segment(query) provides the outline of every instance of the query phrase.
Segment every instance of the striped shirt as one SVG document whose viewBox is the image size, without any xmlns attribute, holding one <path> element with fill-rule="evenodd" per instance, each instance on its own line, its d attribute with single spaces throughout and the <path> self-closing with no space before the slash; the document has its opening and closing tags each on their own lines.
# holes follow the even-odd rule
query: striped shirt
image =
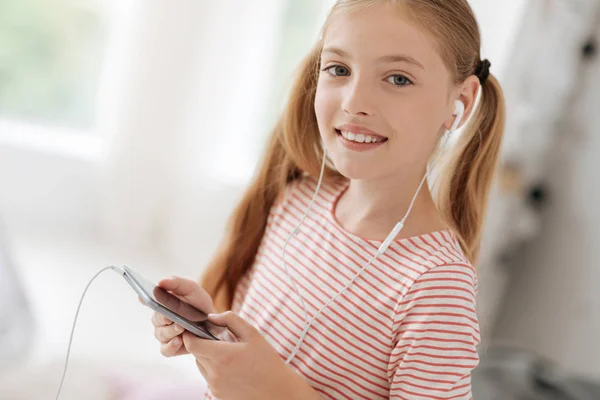
<svg viewBox="0 0 600 400">
<path fill-rule="evenodd" d="M 326 308 L 313 323 L 295 357 L 290 364 L 324 399 L 471 399 L 471 372 L 479 362 L 476 347 L 481 339 L 475 309 L 476 272 L 464 255 L 455 234 L 450 229 L 394 241 L 383 256 L 376 259 L 345 292 Z M 316 188 L 316 180 L 306 177 L 289 184 L 284 199 L 270 210 L 265 231 L 254 264 L 236 288 L 232 309 L 259 330 L 284 360 L 291 354 L 305 325 L 303 306 L 285 272 L 282 261 L 282 250 L 287 237 L 301 219 Z M 376 252 L 381 242 L 363 239 L 347 231 L 337 222 L 334 212 L 337 201 L 348 187 L 348 183 L 324 183 L 298 235 L 291 239 L 286 249 L 286 264 L 304 300 L 310 318 L 331 298 L 343 288 Z M 206 399 L 214 398 L 209 390 Z"/>
</svg>

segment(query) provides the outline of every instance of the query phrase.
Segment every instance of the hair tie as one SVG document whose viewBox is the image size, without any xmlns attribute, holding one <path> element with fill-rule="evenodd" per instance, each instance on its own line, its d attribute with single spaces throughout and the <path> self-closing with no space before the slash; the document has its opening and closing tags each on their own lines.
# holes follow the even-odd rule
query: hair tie
<svg viewBox="0 0 600 400">
<path fill-rule="evenodd" d="M 491 67 L 491 63 L 487 59 L 483 59 L 485 60 L 480 61 L 475 70 L 474 75 L 478 77 L 481 85 L 485 84 L 489 76 L 489 68 Z"/>
</svg>

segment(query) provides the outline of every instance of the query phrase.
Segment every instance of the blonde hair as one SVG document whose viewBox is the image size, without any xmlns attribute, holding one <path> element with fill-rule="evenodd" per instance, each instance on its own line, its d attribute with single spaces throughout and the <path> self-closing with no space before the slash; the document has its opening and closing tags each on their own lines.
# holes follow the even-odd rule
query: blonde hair
<svg viewBox="0 0 600 400">
<path fill-rule="evenodd" d="M 231 216 L 223 242 L 201 278 L 201 285 L 212 295 L 218 310 L 231 308 L 236 286 L 244 275 L 252 266 L 265 229 L 269 211 L 288 183 L 300 177 L 303 172 L 318 177 L 323 154 L 314 106 L 322 47 L 322 36 L 300 64 L 286 107 L 271 133 L 266 151 L 255 177 Z M 488 79 L 482 86 L 481 99 L 469 123 L 438 173 L 435 201 L 441 215 L 456 233 L 466 257 L 475 265 L 479 254 L 482 226 L 486 211 L 490 186 L 495 172 L 505 124 L 505 109 L 503 93 L 498 81 L 490 74 Z M 456 85 L 472 75 L 481 59 L 480 54 L 481 42 L 479 28 L 473 12 L 466 0 L 338 0 L 332 8 L 323 27 L 324 33 L 334 17 L 354 12 L 385 2 L 394 2 L 437 41 L 437 48 Z M 346 179 L 334 169 L 326 167 L 324 180 Z"/>
</svg>

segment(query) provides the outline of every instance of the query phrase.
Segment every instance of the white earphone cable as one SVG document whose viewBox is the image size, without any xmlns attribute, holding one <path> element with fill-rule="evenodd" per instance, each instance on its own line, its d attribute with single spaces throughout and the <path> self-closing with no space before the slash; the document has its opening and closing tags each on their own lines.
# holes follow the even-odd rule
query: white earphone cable
<svg viewBox="0 0 600 400">
<path fill-rule="evenodd" d="M 78 305 L 75 316 L 68 344 L 67 353 L 65 361 L 63 373 L 57 393 L 56 400 L 58 400 L 61 392 L 66 375 L 69 360 L 70 352 L 74 334 L 75 328 L 80 310 L 85 296 L 90 286 L 95 279 L 103 272 L 109 269 L 115 270 L 116 266 L 110 266 L 102 269 L 94 275 L 85 288 Z"/>
<path fill-rule="evenodd" d="M 305 324 L 308 324 L 308 314 L 307 310 L 306 305 L 303 298 L 299 294 L 299 291 L 294 280 L 291 275 L 287 267 L 286 258 L 286 248 L 293 236 L 298 234 L 299 230 L 311 209 L 317 194 L 319 190 L 321 185 L 327 158 L 326 149 L 325 149 L 321 168 L 320 172 L 320 176 L 318 182 L 315 192 L 304 214 L 299 223 L 288 237 L 285 243 L 284 243 L 282 255 L 283 265 L 287 275 L 294 289 L 299 296 L 301 301 L 305 316 Z"/>
<path fill-rule="evenodd" d="M 282 255 L 283 265 L 287 275 L 296 293 L 300 299 L 304 310 L 305 326 L 301 334 L 295 347 L 284 363 L 288 364 L 292 361 L 300 348 L 310 327 L 323 310 L 336 300 L 340 296 L 350 287 L 368 266 L 378 257 L 382 255 L 404 226 L 406 220 L 411 212 L 417 197 L 429 174 L 429 162 L 426 168 L 426 173 L 416 191 L 405 215 L 402 219 L 393 229 L 378 250 L 352 279 L 334 296 L 330 299 L 317 311 L 313 317 L 309 320 L 308 313 L 304 300 L 299 291 L 294 280 L 287 267 L 285 255 L 287 246 L 293 236 L 298 235 L 300 229 L 312 207 L 312 205 L 318 193 L 322 182 L 327 155 L 327 151 L 325 147 L 320 175 L 316 189 L 304 215 L 299 223 L 288 237 L 282 249 Z M 462 117 L 463 109 L 457 113 L 457 118 L 450 131 L 444 132 L 443 142 L 439 147 L 433 160 L 436 161 L 449 138 L 456 128 Z"/>
</svg>

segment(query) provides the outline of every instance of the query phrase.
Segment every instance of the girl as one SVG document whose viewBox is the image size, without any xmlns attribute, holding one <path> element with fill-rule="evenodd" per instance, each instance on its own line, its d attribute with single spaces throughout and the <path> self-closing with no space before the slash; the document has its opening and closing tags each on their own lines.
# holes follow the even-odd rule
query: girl
<svg viewBox="0 0 600 400">
<path fill-rule="evenodd" d="M 275 127 L 256 177 L 233 213 L 223 244 L 199 283 L 175 277 L 161 281 L 159 285 L 209 313 L 211 322 L 228 327 L 239 342 L 216 342 L 199 339 L 157 314 L 152 317 L 164 356 L 192 354 L 209 387 L 206 399 L 470 399 L 471 393 L 470 373 L 478 364 L 479 329 L 475 311 L 476 263 L 489 189 L 497 161 L 505 120 L 503 95 L 497 80 L 489 74 L 489 61 L 480 59 L 480 36 L 476 19 L 466 0 L 338 0 L 329 15 L 319 41 L 303 61 L 283 115 Z M 425 185 L 429 164 L 436 166 L 437 187 Z M 473 113 L 472 121 L 458 138 L 454 131 Z M 476 97 L 481 86 L 481 100 L 476 107 Z"/>
</svg>

